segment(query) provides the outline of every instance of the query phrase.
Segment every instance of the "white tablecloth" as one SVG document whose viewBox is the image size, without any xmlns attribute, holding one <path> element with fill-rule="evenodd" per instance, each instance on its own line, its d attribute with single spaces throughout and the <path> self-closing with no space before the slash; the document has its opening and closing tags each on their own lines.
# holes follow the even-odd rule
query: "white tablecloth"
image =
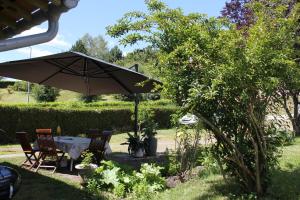
<svg viewBox="0 0 300 200">
<path fill-rule="evenodd" d="M 58 149 L 68 154 L 71 158 L 75 160 L 79 158 L 83 151 L 84 151 L 88 148 L 91 141 L 91 139 L 89 138 L 78 137 L 64 136 L 58 136 L 53 138 L 57 148 Z M 105 148 L 105 153 L 106 155 L 111 153 L 112 151 L 108 143 L 106 143 Z M 34 148 L 38 148 L 38 146 L 37 142 L 34 142 L 33 146 Z"/>
<path fill-rule="evenodd" d="M 82 152 L 88 148 L 90 143 L 91 139 L 88 138 L 76 137 L 58 136 L 60 137 L 54 137 L 54 139 L 57 149 L 69 154 L 70 157 L 75 160 L 75 159 L 79 158 Z"/>
<path fill-rule="evenodd" d="M 56 145 L 58 149 L 69 154 L 70 157 L 75 160 L 79 158 L 83 151 L 84 151 L 88 148 L 91 141 L 91 139 L 89 138 L 78 137 L 62 136 L 57 136 L 59 137 L 54 137 L 54 140 Z M 108 143 L 106 143 L 105 148 L 105 154 L 108 154 L 112 152 L 110 147 Z"/>
</svg>

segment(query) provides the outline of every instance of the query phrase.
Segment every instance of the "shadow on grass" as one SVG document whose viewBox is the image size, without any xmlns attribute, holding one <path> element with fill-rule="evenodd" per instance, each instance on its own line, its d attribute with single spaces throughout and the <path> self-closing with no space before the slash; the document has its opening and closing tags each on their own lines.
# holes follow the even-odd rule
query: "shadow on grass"
<svg viewBox="0 0 300 200">
<path fill-rule="evenodd" d="M 300 199 L 300 189 L 299 191 L 300 185 L 300 166 L 296 167 L 292 164 L 291 163 L 289 167 L 291 169 L 287 170 L 278 170 L 274 171 L 272 178 L 272 184 L 269 189 L 268 191 L 269 195 L 271 198 L 269 199 L 282 199 L 289 200 Z"/>
<path fill-rule="evenodd" d="M 17 170 L 21 174 L 22 180 L 21 188 L 15 196 L 14 200 L 69 200 L 78 199 L 83 200 L 102 199 L 106 199 L 103 197 L 93 198 L 84 191 L 63 181 L 37 173 L 21 168 L 18 166 L 11 163 L 6 162 L 2 162 L 1 165 L 9 166 Z M 55 173 L 53 176 L 55 177 Z"/>
<path fill-rule="evenodd" d="M 300 166 L 296 168 L 291 163 L 290 170 L 283 170 L 279 169 L 274 171 L 272 174 L 272 181 L 267 191 L 266 195 L 261 199 L 268 200 L 280 200 L 282 199 L 287 200 L 291 200 L 300 199 Z M 237 184 L 232 181 L 227 183 L 222 179 L 220 180 L 210 180 L 205 183 L 210 185 L 209 189 L 194 199 L 204 200 L 205 199 L 215 199 L 217 194 L 226 197 L 230 199 L 241 199 L 242 196 L 244 197 L 242 199 L 247 199 L 247 195 L 239 188 Z"/>
</svg>

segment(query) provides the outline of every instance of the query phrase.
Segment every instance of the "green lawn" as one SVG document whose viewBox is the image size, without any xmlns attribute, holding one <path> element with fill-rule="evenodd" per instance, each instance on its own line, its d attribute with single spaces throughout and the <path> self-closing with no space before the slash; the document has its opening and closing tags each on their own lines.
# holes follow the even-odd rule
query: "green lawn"
<svg viewBox="0 0 300 200">
<path fill-rule="evenodd" d="M 14 167 L 21 173 L 23 180 L 22 187 L 16 197 L 17 200 L 24 199 L 36 200 L 43 196 L 43 200 L 58 199 L 90 199 L 84 191 L 80 189 L 79 183 L 76 179 L 76 174 L 70 175 L 65 172 L 61 173 L 58 172 L 53 175 L 46 171 L 42 170 L 38 173 L 34 173 L 20 168 L 18 166 L 24 158 L 6 158 L 4 159 L 0 159 L 0 164 L 8 165 Z M 229 184 L 225 184 L 225 183 L 220 175 L 210 175 L 197 178 L 182 184 L 173 189 L 168 190 L 162 193 L 153 196 L 153 199 L 165 200 L 174 199 L 182 200 L 209 199 L 215 200 L 224 199 L 243 199 L 236 188 L 233 183 Z M 283 154 L 280 160 L 280 169 L 274 171 L 272 178 L 272 184 L 268 191 L 268 195 L 264 198 L 269 200 L 274 199 L 280 199 L 289 200 L 300 199 L 300 138 L 297 138 L 294 144 L 283 148 Z M 174 136 L 174 130 L 161 130 L 158 135 L 163 140 L 171 141 Z M 113 137 L 112 141 L 113 145 L 122 142 L 126 136 L 124 133 Z M 103 197 L 98 198 L 103 200 Z"/>
<path fill-rule="evenodd" d="M 25 92 L 13 91 L 12 95 L 8 93 L 7 89 L 1 89 L 0 87 L 0 103 L 27 103 L 27 93 Z M 56 101 L 59 102 L 74 102 L 79 101 L 78 96 L 79 98 L 79 93 L 74 92 L 65 90 L 61 90 L 59 95 Z M 114 101 L 116 100 L 114 96 L 115 95 L 102 95 L 101 97 L 101 101 Z M 36 102 L 32 96 L 30 94 L 30 101 L 31 103 L 35 103 Z"/>
<path fill-rule="evenodd" d="M 275 170 L 272 175 L 272 184 L 269 189 L 267 196 L 263 199 L 271 200 L 275 199 L 290 200 L 295 200 L 300 199 L 300 138 L 296 138 L 294 145 L 284 146 L 282 155 L 279 160 L 280 164 L 280 169 Z M 227 199 L 242 199 L 236 188 L 233 184 L 225 184 L 221 176 L 219 175 L 211 175 L 207 177 L 198 178 L 194 180 L 184 183 L 173 189 L 169 190 L 157 195 L 154 199 L 165 200 L 173 199 L 184 200 L 192 200 L 199 199 L 204 200 L 208 199 L 212 200 Z"/>
</svg>

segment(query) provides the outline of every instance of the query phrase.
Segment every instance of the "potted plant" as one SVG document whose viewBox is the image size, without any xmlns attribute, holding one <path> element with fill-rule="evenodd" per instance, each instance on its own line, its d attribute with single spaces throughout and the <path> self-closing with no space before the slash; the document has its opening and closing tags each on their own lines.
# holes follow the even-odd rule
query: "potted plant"
<svg viewBox="0 0 300 200">
<path fill-rule="evenodd" d="M 75 166 L 75 167 L 78 171 L 78 173 L 81 178 L 81 184 L 85 184 L 86 183 L 88 178 L 93 174 L 94 170 L 98 167 L 97 165 L 92 163 L 93 161 L 93 153 L 88 152 L 84 152 L 83 155 L 84 158 L 83 159 L 81 163 Z"/>
<path fill-rule="evenodd" d="M 145 148 L 144 147 L 144 141 L 140 134 L 135 135 L 133 134 L 128 133 L 127 143 L 124 144 L 128 144 L 128 150 L 129 154 L 135 157 L 139 158 L 144 157 Z"/>
<path fill-rule="evenodd" d="M 157 148 L 157 138 L 155 138 L 155 136 L 157 133 L 156 129 L 158 125 L 153 120 L 149 120 L 144 126 L 144 127 L 141 132 L 142 132 L 144 139 L 145 152 L 147 156 L 156 156 Z"/>
<path fill-rule="evenodd" d="M 147 156 L 156 156 L 157 148 L 157 138 L 155 138 L 155 136 L 157 133 L 156 128 L 157 130 L 158 124 L 155 122 L 154 117 L 154 111 L 150 109 L 145 109 L 141 114 L 139 121 L 139 126 L 140 132 L 141 132 L 144 139 L 144 142 L 145 152 Z"/>
</svg>

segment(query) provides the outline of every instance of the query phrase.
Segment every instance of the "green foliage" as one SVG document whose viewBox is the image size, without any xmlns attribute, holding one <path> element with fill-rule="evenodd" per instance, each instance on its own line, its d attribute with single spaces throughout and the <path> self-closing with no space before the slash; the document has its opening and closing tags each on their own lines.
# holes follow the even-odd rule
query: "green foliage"
<svg viewBox="0 0 300 200">
<path fill-rule="evenodd" d="M 152 137 L 156 135 L 157 134 L 156 130 L 158 126 L 158 123 L 156 123 L 155 118 L 155 113 L 153 109 L 149 108 L 143 108 L 145 109 L 141 109 L 139 114 L 138 117 L 138 122 L 139 130 L 142 134 L 143 136 L 147 138 L 148 137 Z"/>
<path fill-rule="evenodd" d="M 107 42 L 103 36 L 99 35 L 94 37 L 88 34 L 86 34 L 79 40 L 81 40 L 85 47 L 87 52 L 86 54 L 93 57 L 107 61 L 109 61 L 110 53 L 109 55 L 109 50 Z"/>
<path fill-rule="evenodd" d="M 127 142 L 126 143 L 122 143 L 128 145 L 128 152 L 130 155 L 134 155 L 136 151 L 137 152 L 140 148 L 144 149 L 144 137 L 139 134 L 135 135 L 135 134 L 126 133 L 128 134 Z"/>
<path fill-rule="evenodd" d="M 27 92 L 28 90 L 28 82 L 24 81 L 16 81 L 15 83 L 14 81 L 13 89 L 16 91 L 20 91 Z M 31 87 L 33 87 L 32 85 L 31 83 Z"/>
<path fill-rule="evenodd" d="M 252 5 L 257 16 L 256 23 L 248 29 L 247 36 L 243 30 L 238 30 L 232 25 L 222 19 L 210 18 L 197 13 L 185 14 L 179 9 L 170 9 L 163 3 L 157 0 L 145 1 L 148 8 L 148 13 L 134 12 L 128 13 L 113 26 L 108 27 L 108 35 L 120 38 L 121 44 L 130 45 L 142 41 L 147 42 L 158 50 L 158 61 L 156 69 L 161 76 L 166 94 L 180 105 L 183 105 L 183 112 L 189 112 L 197 115 L 204 124 L 204 128 L 213 133 L 216 140 L 213 146 L 214 158 L 220 161 L 224 174 L 235 178 L 241 187 L 250 193 L 253 192 L 259 195 L 265 193 L 269 184 L 271 170 L 276 166 L 280 143 L 271 127 L 265 124 L 266 114 L 274 107 L 274 100 L 280 88 L 286 84 L 291 84 L 299 89 L 299 68 L 296 61 L 294 48 L 296 27 L 299 27 L 299 19 L 295 17 L 299 12 L 297 5 L 287 18 L 286 13 L 289 6 L 277 6 L 267 7 L 258 2 Z M 189 132 L 183 132 L 182 145 L 188 140 Z M 183 148 L 183 152 L 189 152 L 190 148 Z M 289 79 L 291 76 L 296 78 Z"/>
<path fill-rule="evenodd" d="M 76 43 L 72 46 L 70 50 L 73 51 L 82 53 L 87 55 L 88 53 L 87 49 L 86 49 L 85 45 L 81 39 L 77 41 L 76 42 Z"/>
<path fill-rule="evenodd" d="M 152 71 L 153 66 L 157 63 L 157 52 L 154 48 L 146 47 L 146 48 L 138 50 L 134 50 L 134 51 L 127 54 L 123 59 L 118 61 L 117 64 L 124 66 L 130 67 L 136 64 L 138 64 L 139 68 L 139 72 L 145 74 L 149 76 L 152 76 L 159 77 L 159 74 L 155 74 L 153 70 Z"/>
<path fill-rule="evenodd" d="M 75 136 L 83 133 L 88 129 L 92 127 L 102 130 L 111 129 L 118 131 L 128 131 L 133 129 L 133 122 L 130 117 L 133 113 L 133 104 L 125 102 L 99 102 L 90 104 L 78 103 L 49 103 L 27 104 L 0 104 L 0 129 L 7 131 L 12 141 L 15 141 L 15 132 L 20 131 L 25 131 L 31 134 L 31 138 L 34 138 L 35 129 L 45 127 L 56 130 L 57 126 L 61 126 L 63 135 L 71 135 Z M 160 128 L 167 128 L 171 127 L 170 116 L 178 109 L 167 101 L 156 101 L 154 102 L 147 102 L 141 103 L 141 108 L 146 107 L 152 107 L 155 113 L 155 119 L 158 123 Z M 5 138 L 0 138 L 1 143 L 5 143 L 10 142 Z"/>
<path fill-rule="evenodd" d="M 15 81 L 5 81 L 1 80 L 1 77 L 0 79 L 0 88 L 7 88 L 9 86 L 13 86 L 15 83 Z"/>
<path fill-rule="evenodd" d="M 85 103 L 89 103 L 98 101 L 101 97 L 102 96 L 96 95 L 88 95 L 80 94 L 79 96 L 79 100 L 84 102 Z"/>
<path fill-rule="evenodd" d="M 59 89 L 53 87 L 41 85 L 34 85 L 32 91 L 33 96 L 37 102 L 54 102 L 57 98 L 59 95 Z"/>
<path fill-rule="evenodd" d="M 139 199 L 147 199 L 153 194 L 157 192 L 165 189 L 165 182 L 164 178 L 160 174 L 161 167 L 157 167 L 153 165 L 145 164 L 141 166 L 140 172 L 129 170 L 118 164 L 114 162 L 110 161 L 102 161 L 101 166 L 97 168 L 94 175 L 88 182 L 87 188 L 89 192 L 94 193 L 99 193 L 99 191 L 108 191 L 121 198 L 128 196 L 132 196 Z"/>
<path fill-rule="evenodd" d="M 84 166 L 88 166 L 88 165 L 93 163 L 93 155 L 94 157 L 93 153 L 89 152 L 84 152 L 82 153 L 83 159 L 81 162 L 82 165 Z"/>
<path fill-rule="evenodd" d="M 114 63 L 123 59 L 123 53 L 119 48 L 118 46 L 114 46 L 111 50 L 110 48 L 109 55 L 109 62 Z"/>
</svg>

